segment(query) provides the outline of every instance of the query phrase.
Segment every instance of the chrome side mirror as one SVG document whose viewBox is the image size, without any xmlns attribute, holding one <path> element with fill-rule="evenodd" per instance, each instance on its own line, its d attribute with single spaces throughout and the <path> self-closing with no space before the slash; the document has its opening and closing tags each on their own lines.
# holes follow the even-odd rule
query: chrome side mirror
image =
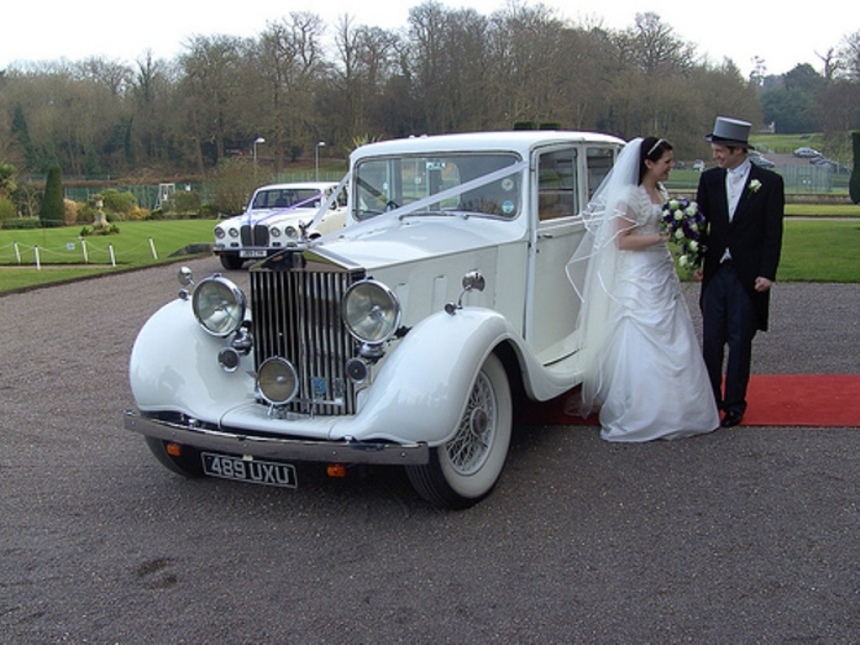
<svg viewBox="0 0 860 645">
<path fill-rule="evenodd" d="M 466 273 L 463 277 L 461 282 L 463 290 L 458 299 L 457 303 L 447 303 L 444 308 L 449 315 L 453 315 L 458 309 L 462 309 L 462 302 L 464 295 L 472 290 L 482 292 L 485 287 L 485 279 L 479 271 L 476 270 Z"/>
</svg>

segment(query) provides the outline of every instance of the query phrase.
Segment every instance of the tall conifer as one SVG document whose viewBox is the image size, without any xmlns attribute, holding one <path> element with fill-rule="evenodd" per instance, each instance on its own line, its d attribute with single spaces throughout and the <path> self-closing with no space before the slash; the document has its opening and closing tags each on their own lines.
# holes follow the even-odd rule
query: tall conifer
<svg viewBox="0 0 860 645">
<path fill-rule="evenodd" d="M 47 174 L 45 191 L 40 208 L 39 215 L 40 220 L 43 227 L 63 226 L 64 220 L 63 190 L 61 176 L 61 169 L 59 165 L 52 165 L 49 169 Z"/>
</svg>

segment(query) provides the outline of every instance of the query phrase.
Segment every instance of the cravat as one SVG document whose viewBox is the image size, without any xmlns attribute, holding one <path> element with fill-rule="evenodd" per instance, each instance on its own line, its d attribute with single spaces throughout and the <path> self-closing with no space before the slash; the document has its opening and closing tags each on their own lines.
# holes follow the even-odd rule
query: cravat
<svg viewBox="0 0 860 645">
<path fill-rule="evenodd" d="M 727 180 L 726 184 L 729 210 L 729 220 L 732 221 L 742 192 L 746 173 L 738 169 L 727 171 Z"/>
</svg>

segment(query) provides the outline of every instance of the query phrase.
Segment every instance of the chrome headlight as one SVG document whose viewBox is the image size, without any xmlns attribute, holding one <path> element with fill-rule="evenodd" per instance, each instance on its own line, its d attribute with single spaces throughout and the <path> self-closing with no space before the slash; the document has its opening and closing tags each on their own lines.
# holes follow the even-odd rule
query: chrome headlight
<svg viewBox="0 0 860 645">
<path fill-rule="evenodd" d="M 274 226 L 270 228 L 270 236 L 273 238 L 279 238 L 281 234 L 281 230 L 276 226 Z"/>
<path fill-rule="evenodd" d="M 298 237 L 298 233 L 295 227 L 291 226 L 286 226 L 285 231 L 286 236 L 292 239 L 296 239 Z"/>
<path fill-rule="evenodd" d="M 230 237 L 235 238 L 239 237 L 239 232 L 237 228 L 233 227 L 230 227 L 228 231 Z"/>
<path fill-rule="evenodd" d="M 292 364 L 280 357 L 271 357 L 263 362 L 258 372 L 257 379 L 257 389 L 264 400 L 273 405 L 283 405 L 288 403 L 296 396 L 298 389 L 298 377 L 295 369 Z"/>
<path fill-rule="evenodd" d="M 234 283 L 219 275 L 215 275 L 201 281 L 193 292 L 192 307 L 195 316 L 203 328 L 208 332 L 216 336 L 226 336 L 237 330 L 244 320 L 246 308 L 246 299 L 244 294 Z"/>
<path fill-rule="evenodd" d="M 348 330 L 359 341 L 370 344 L 379 344 L 390 338 L 400 325 L 401 309 L 395 294 L 387 286 L 375 281 L 367 280 L 353 284 L 344 295 L 343 306 L 343 317 Z"/>
<path fill-rule="evenodd" d="M 217 239 L 223 239 L 226 235 L 225 231 L 220 227 L 216 227 L 214 230 L 214 234 Z"/>
</svg>

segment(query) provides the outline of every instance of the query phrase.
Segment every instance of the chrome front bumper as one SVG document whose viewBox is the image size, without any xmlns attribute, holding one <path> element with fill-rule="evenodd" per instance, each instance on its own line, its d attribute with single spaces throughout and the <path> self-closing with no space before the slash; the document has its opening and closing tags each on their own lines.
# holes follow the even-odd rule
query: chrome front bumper
<svg viewBox="0 0 860 645">
<path fill-rule="evenodd" d="M 302 461 L 351 464 L 356 463 L 391 465 L 423 465 L 429 462 L 429 447 L 425 444 L 412 444 L 402 445 L 385 443 L 314 441 L 244 435 L 224 430 L 215 430 L 144 417 L 135 410 L 126 410 L 123 414 L 125 428 L 143 435 L 190 446 L 202 450 L 208 450 L 236 455 L 244 455 L 279 461 Z"/>
</svg>

